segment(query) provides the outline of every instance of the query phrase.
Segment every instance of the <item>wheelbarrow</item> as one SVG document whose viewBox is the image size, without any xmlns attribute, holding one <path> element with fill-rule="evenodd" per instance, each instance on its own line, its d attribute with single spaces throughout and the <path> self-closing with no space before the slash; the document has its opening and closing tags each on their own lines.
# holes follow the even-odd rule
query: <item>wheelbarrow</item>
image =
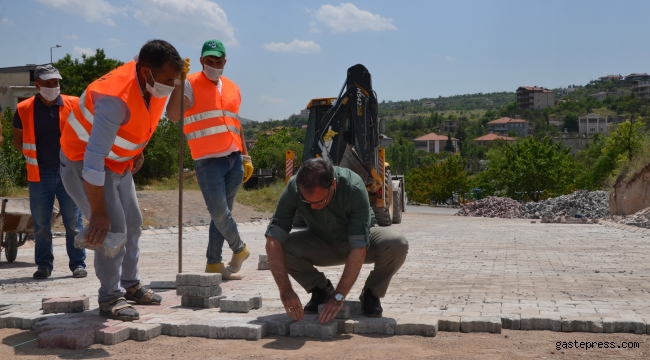
<svg viewBox="0 0 650 360">
<path fill-rule="evenodd" d="M 34 231 L 34 222 L 31 215 L 29 198 L 1 198 L 0 213 L 0 251 L 4 249 L 6 260 L 10 263 L 14 262 L 17 256 L 18 247 L 24 245 L 29 235 L 33 235 Z M 58 208 L 54 207 L 51 219 L 52 224 L 60 214 Z"/>
</svg>

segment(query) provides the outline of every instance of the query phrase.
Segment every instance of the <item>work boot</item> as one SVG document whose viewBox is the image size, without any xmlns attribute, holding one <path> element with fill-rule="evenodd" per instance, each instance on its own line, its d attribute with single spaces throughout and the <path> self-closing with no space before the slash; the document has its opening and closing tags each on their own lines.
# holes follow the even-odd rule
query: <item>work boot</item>
<svg viewBox="0 0 650 360">
<path fill-rule="evenodd" d="M 207 264 L 205 270 L 206 273 L 220 273 L 223 280 L 241 280 L 243 276 L 237 273 L 233 273 L 228 270 L 222 262 L 218 263 L 212 264 Z"/>
<path fill-rule="evenodd" d="M 312 296 L 309 302 L 305 305 L 304 309 L 304 313 L 311 314 L 318 313 L 318 309 L 319 305 L 324 304 L 332 293 L 334 292 L 334 288 L 329 279 L 327 285 L 325 289 L 321 289 L 317 287 L 313 288 L 311 291 Z"/>
<path fill-rule="evenodd" d="M 51 271 L 45 268 L 38 268 L 36 272 L 33 274 L 33 278 L 36 279 L 46 279 L 51 276 Z"/>
<path fill-rule="evenodd" d="M 244 248 L 239 252 L 235 254 L 236 253 L 233 253 L 231 260 L 226 268 L 226 269 L 232 273 L 236 273 L 239 272 L 244 261 L 250 256 L 250 252 L 246 244 L 244 244 Z"/>
<path fill-rule="evenodd" d="M 379 298 L 373 295 L 371 289 L 366 289 L 359 298 L 362 303 L 364 315 L 370 317 L 381 317 L 383 312 Z"/>
</svg>

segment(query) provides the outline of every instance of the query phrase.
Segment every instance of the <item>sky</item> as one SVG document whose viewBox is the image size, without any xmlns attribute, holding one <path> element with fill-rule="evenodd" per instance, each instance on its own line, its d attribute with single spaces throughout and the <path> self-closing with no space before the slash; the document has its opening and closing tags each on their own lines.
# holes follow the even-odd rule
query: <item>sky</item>
<svg viewBox="0 0 650 360">
<path fill-rule="evenodd" d="M 312 98 L 337 96 L 345 80 L 347 68 L 360 62 L 369 69 L 379 101 L 396 101 L 483 92 L 515 91 L 517 87 L 531 85 L 553 88 L 584 84 L 606 74 L 650 73 L 650 40 L 647 16 L 650 12 L 650 0 L 547 0 L 525 1 L 518 0 L 390 1 L 379 0 L 346 2 L 275 0 L 0 0 L 0 68 L 49 62 L 50 47 L 60 43 L 61 48 L 53 49 L 54 61 L 68 53 L 77 58 L 102 47 L 109 58 L 130 61 L 148 39 L 165 39 L 176 47 L 182 57 L 191 57 L 191 72 L 201 71 L 199 60 L 202 42 L 217 38 L 225 44 L 228 60 L 223 74 L 239 85 L 242 97 L 240 116 L 254 120 L 283 119 L 300 112 Z"/>
</svg>

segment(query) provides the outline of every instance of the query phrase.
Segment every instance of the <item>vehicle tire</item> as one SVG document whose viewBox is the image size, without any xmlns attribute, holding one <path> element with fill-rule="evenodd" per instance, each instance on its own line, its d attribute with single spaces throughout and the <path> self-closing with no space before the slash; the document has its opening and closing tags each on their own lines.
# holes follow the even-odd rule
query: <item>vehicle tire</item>
<svg viewBox="0 0 650 360">
<path fill-rule="evenodd" d="M 296 212 L 294 216 L 293 222 L 292 225 L 293 228 L 307 228 L 307 225 L 303 217 L 297 212 Z"/>
<path fill-rule="evenodd" d="M 401 223 L 402 219 L 403 203 L 403 199 L 402 190 L 401 186 L 395 186 L 393 192 L 393 212 L 392 223 L 397 224 Z"/>
<path fill-rule="evenodd" d="M 379 226 L 391 226 L 393 222 L 393 197 L 392 182 L 389 170 L 386 170 L 385 178 L 385 182 L 384 193 L 388 194 L 388 200 L 386 206 L 383 208 L 372 207 L 375 216 L 376 221 Z"/>
<path fill-rule="evenodd" d="M 6 243 L 5 252 L 5 256 L 6 260 L 10 263 L 14 262 L 17 256 L 18 243 L 18 239 L 17 234 L 13 233 L 5 233 L 5 245 Z"/>
</svg>

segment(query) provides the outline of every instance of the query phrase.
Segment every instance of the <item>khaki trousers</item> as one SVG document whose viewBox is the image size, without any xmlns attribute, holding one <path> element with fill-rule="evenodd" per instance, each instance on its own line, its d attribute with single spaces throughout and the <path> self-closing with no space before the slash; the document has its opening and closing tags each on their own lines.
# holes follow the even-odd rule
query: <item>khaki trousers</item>
<svg viewBox="0 0 650 360">
<path fill-rule="evenodd" d="M 290 233 L 288 240 L 283 246 L 286 267 L 288 272 L 307 292 L 311 292 L 314 288 L 326 289 L 328 280 L 323 273 L 317 270 L 314 266 L 324 267 L 341 265 L 345 264 L 350 252 L 350 248 L 348 242 L 338 245 L 327 242 L 312 234 L 307 230 Z M 408 241 L 401 233 L 390 227 L 371 227 L 370 232 L 370 239 L 364 264 L 374 264 L 374 268 L 366 280 L 364 287 L 370 289 L 375 297 L 384 297 L 393 276 L 399 269 L 405 261 L 408 251 Z"/>
</svg>

